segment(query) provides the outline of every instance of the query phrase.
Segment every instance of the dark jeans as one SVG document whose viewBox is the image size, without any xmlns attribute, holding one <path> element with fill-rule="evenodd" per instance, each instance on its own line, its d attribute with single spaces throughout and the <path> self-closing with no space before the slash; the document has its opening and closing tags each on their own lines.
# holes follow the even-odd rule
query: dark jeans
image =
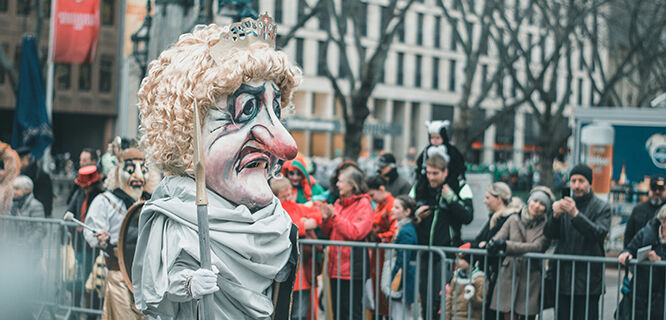
<svg viewBox="0 0 666 320">
<path fill-rule="evenodd" d="M 573 295 L 573 306 L 571 302 L 572 295 L 559 295 L 558 299 L 559 299 L 556 311 L 558 320 L 599 320 L 599 301 L 600 295 L 590 295 L 589 298 L 588 312 L 586 317 L 585 311 L 587 295 Z M 571 318 L 571 308 L 573 308 L 573 315 Z"/>
<path fill-rule="evenodd" d="M 346 280 L 340 279 L 338 284 L 338 279 L 332 278 L 330 279 L 332 307 L 331 313 L 335 315 L 334 319 L 348 319 L 359 320 L 363 319 L 364 312 L 363 307 L 363 297 L 364 281 L 359 279 L 357 280 Z M 340 314 L 336 314 L 338 307 Z M 338 301 L 338 289 L 339 291 L 339 297 L 340 301 Z M 350 305 L 350 298 L 353 303 L 354 304 Z M 352 314 L 350 319 L 350 309 Z M 353 285 L 353 289 L 349 287 Z M 327 314 L 330 310 L 326 310 Z"/>
<path fill-rule="evenodd" d="M 428 260 L 426 259 L 422 260 L 420 279 L 420 286 L 419 290 L 421 297 L 421 312 L 423 320 L 432 319 L 439 319 L 439 313 L 441 300 L 441 296 L 442 266 L 440 259 L 434 258 L 432 269 L 432 278 L 429 279 L 428 274 Z M 430 310 L 428 310 L 428 285 L 431 285 L 432 289 L 430 298 L 431 304 Z M 450 273 L 446 272 L 448 276 Z"/>
</svg>

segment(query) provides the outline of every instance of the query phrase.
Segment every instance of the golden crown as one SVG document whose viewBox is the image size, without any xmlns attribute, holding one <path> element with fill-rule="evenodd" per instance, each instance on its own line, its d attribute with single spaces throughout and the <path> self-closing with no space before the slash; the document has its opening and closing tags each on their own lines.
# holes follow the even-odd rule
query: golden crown
<svg viewBox="0 0 666 320">
<path fill-rule="evenodd" d="M 277 25 L 273 23 L 273 19 L 266 13 L 259 16 L 257 20 L 250 18 L 246 18 L 238 22 L 223 27 L 218 43 L 211 47 L 210 51 L 211 55 L 215 60 L 219 61 L 224 57 L 230 48 L 248 48 L 252 43 L 259 42 L 263 42 L 274 48 L 276 39 Z"/>
</svg>

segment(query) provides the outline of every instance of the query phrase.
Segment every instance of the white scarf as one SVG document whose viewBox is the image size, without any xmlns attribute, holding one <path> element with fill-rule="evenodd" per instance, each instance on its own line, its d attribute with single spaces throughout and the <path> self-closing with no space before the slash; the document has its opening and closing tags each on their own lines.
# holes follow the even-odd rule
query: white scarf
<svg viewBox="0 0 666 320">
<path fill-rule="evenodd" d="M 218 283 L 220 290 L 214 295 L 224 295 L 225 305 L 219 307 L 224 310 L 237 310 L 229 314 L 241 314 L 251 318 L 262 318 L 270 316 L 274 310 L 268 291 L 277 275 L 286 264 L 291 252 L 291 244 L 289 237 L 292 221 L 275 196 L 270 205 L 255 212 L 242 205 L 235 206 L 212 191 L 207 190 L 212 264 L 219 269 Z M 139 306 L 167 299 L 165 295 L 169 286 L 168 271 L 183 250 L 198 262 L 199 252 L 197 218 L 195 201 L 195 182 L 191 177 L 171 176 L 165 178 L 155 191 L 151 200 L 146 203 L 142 211 L 139 224 L 140 233 L 133 268 L 133 284 L 138 285 L 135 289 L 136 302 Z"/>
</svg>

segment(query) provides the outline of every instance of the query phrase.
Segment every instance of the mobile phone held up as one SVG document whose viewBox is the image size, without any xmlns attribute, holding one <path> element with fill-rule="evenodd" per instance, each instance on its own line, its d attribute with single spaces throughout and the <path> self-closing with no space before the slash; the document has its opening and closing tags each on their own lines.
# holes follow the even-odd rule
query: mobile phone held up
<svg viewBox="0 0 666 320">
<path fill-rule="evenodd" d="M 562 198 L 567 197 L 571 197 L 571 189 L 568 185 L 567 187 L 562 188 L 561 192 L 561 196 Z"/>
</svg>

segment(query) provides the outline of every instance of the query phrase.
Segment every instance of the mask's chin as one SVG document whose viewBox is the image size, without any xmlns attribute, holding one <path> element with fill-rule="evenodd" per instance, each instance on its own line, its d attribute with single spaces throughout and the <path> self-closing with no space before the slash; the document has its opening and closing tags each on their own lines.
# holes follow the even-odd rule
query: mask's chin
<svg viewBox="0 0 666 320">
<path fill-rule="evenodd" d="M 244 205 L 254 212 L 271 204 L 273 198 L 273 194 L 267 180 L 267 173 L 265 169 L 254 168 L 255 169 L 242 169 L 238 176 L 239 185 L 237 189 L 231 190 L 234 199 L 228 199 L 232 202 Z"/>
</svg>

